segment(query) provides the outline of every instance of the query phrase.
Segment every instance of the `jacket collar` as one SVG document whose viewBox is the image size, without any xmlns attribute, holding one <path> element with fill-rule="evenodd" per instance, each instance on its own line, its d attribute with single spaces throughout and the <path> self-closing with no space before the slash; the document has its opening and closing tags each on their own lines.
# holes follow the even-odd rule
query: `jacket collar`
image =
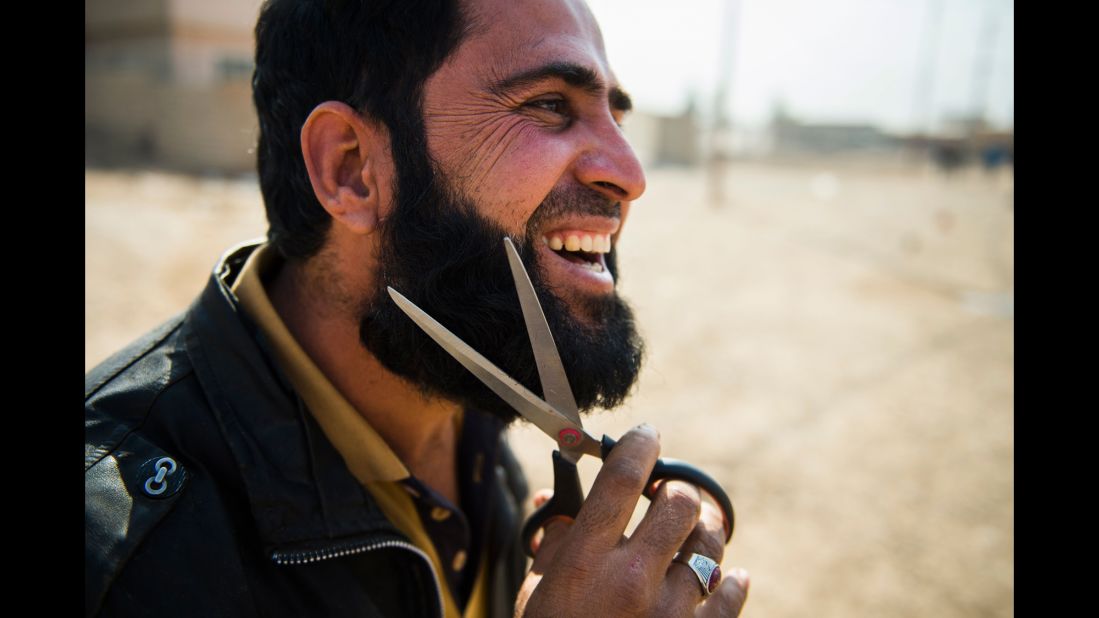
<svg viewBox="0 0 1099 618">
<path fill-rule="evenodd" d="M 183 331 L 186 349 L 239 469 L 261 539 L 269 551 L 291 547 L 345 542 L 350 538 L 370 534 L 399 537 L 397 530 L 390 524 L 367 491 L 356 481 L 325 437 L 275 361 L 270 343 L 243 310 L 230 288 L 250 254 L 262 243 L 256 240 L 228 250 L 219 261 L 204 291 L 188 312 Z"/>
</svg>

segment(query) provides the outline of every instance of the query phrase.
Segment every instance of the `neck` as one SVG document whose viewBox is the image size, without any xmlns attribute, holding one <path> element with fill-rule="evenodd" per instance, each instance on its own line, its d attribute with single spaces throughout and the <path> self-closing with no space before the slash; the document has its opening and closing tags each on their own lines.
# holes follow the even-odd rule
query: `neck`
<svg viewBox="0 0 1099 618">
<path fill-rule="evenodd" d="M 427 398 L 411 384 L 389 371 L 360 343 L 358 318 L 352 309 L 354 303 L 342 302 L 343 295 L 321 288 L 333 278 L 312 271 L 309 263 L 287 262 L 268 287 L 271 302 L 293 336 L 325 376 L 386 442 L 412 474 L 454 503 L 459 504 L 455 461 L 458 436 L 456 419 L 461 407 L 447 400 Z"/>
</svg>

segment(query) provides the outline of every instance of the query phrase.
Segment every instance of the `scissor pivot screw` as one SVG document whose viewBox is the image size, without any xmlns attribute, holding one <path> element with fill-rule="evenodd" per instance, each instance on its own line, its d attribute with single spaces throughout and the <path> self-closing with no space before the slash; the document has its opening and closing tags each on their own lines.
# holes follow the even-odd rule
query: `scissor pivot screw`
<svg viewBox="0 0 1099 618">
<path fill-rule="evenodd" d="M 580 441 L 581 436 L 578 430 L 570 428 L 560 430 L 558 437 L 560 442 L 566 445 L 573 445 Z"/>
</svg>

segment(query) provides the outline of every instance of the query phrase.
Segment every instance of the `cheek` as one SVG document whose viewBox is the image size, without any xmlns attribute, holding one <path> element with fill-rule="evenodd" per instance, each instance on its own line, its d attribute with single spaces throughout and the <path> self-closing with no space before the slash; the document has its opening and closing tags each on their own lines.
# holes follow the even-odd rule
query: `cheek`
<svg viewBox="0 0 1099 618">
<path fill-rule="evenodd" d="M 430 120 L 428 127 L 428 138 L 430 150 L 453 178 L 471 187 L 491 173 L 493 169 L 513 156 L 516 145 L 524 140 L 529 127 L 518 118 L 508 114 L 474 109 L 426 115 Z"/>
<path fill-rule="evenodd" d="M 511 143 L 507 149 L 466 176 L 477 181 L 469 185 L 469 194 L 474 197 L 489 198 L 506 201 L 534 201 L 539 204 L 559 181 L 567 168 L 567 152 L 552 140 L 539 139 L 537 135 L 529 135 Z"/>
<path fill-rule="evenodd" d="M 513 143 L 505 156 L 495 160 L 492 166 L 479 176 L 479 181 L 467 190 L 467 195 L 480 205 L 492 211 L 491 216 L 512 233 L 521 234 L 525 232 L 528 221 L 550 192 L 561 183 L 568 168 L 568 149 L 553 140 L 528 139 Z"/>
<path fill-rule="evenodd" d="M 508 201 L 519 198 L 520 188 L 526 186 L 533 188 L 546 183 L 548 178 L 558 178 L 567 165 L 569 149 L 566 138 L 533 123 L 529 118 L 513 113 L 471 109 L 462 111 L 430 115 L 429 146 L 453 181 L 458 183 L 470 197 L 490 192 Z M 556 180 L 549 180 L 550 188 Z"/>
<path fill-rule="evenodd" d="M 555 131 L 537 123 L 528 117 L 492 104 L 479 102 L 461 107 L 425 106 L 430 150 L 451 182 L 478 205 L 484 214 L 494 220 L 511 233 L 522 233 L 533 213 L 552 190 L 568 181 L 566 177 L 580 149 L 569 131 Z"/>
<path fill-rule="evenodd" d="M 466 178 L 473 182 L 466 185 L 468 195 L 481 203 L 512 204 L 510 215 L 523 223 L 554 188 L 563 182 L 570 168 L 573 152 L 567 139 L 540 129 L 528 127 L 515 132 L 514 138 L 492 149 L 489 155 L 470 157 L 471 165 L 477 166 L 468 171 Z"/>
</svg>

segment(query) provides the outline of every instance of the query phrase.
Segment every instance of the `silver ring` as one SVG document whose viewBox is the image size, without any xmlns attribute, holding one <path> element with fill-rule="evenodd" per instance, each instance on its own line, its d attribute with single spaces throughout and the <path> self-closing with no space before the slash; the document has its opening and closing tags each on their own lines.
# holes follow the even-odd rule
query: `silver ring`
<svg viewBox="0 0 1099 618">
<path fill-rule="evenodd" d="M 693 553 L 689 554 L 677 552 L 673 558 L 673 562 L 679 562 L 689 567 L 697 576 L 702 589 L 703 597 L 709 597 L 721 582 L 721 569 L 718 563 L 708 557 Z"/>
</svg>

